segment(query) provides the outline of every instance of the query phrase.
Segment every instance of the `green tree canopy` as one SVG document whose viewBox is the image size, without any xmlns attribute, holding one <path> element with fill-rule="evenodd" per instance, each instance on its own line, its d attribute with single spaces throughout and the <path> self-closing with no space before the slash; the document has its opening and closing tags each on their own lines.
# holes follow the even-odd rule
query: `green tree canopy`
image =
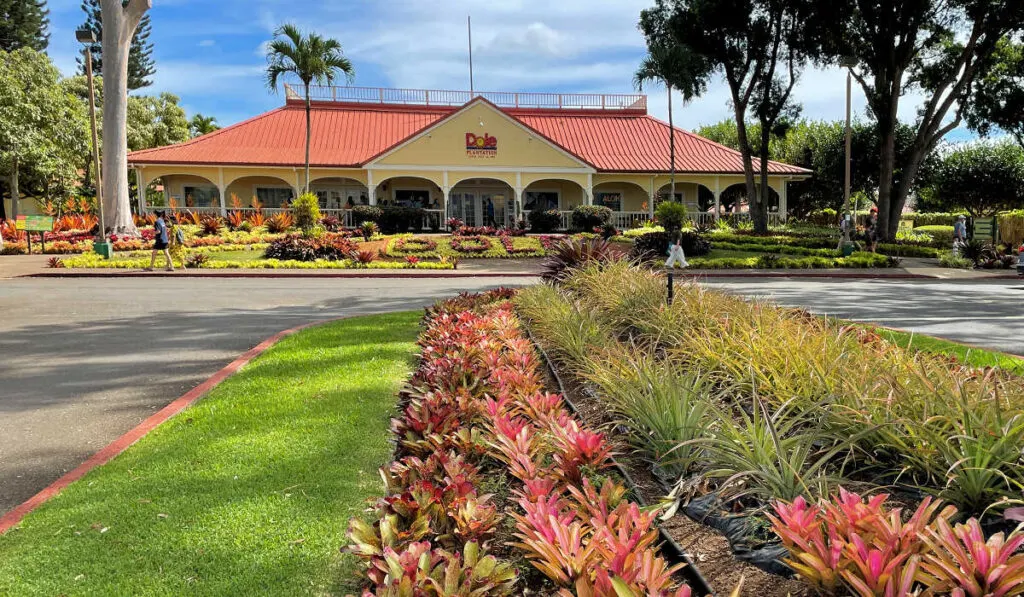
<svg viewBox="0 0 1024 597">
<path fill-rule="evenodd" d="M 984 136 L 990 135 L 995 127 L 1013 136 L 1020 147 L 1024 147 L 1024 44 L 1007 39 L 1000 43 L 995 59 L 996 64 L 988 74 L 976 81 L 974 101 L 967 105 L 967 122 L 970 127 Z"/>
<path fill-rule="evenodd" d="M 29 48 L 22 48 L 11 52 L 0 51 L 0 175 L 6 177 L 8 193 L 19 196 L 25 195 L 50 197 L 68 191 L 74 185 L 81 156 L 87 152 L 88 128 L 87 116 L 82 103 L 61 84 L 60 73 L 47 56 Z"/>
<path fill-rule="evenodd" d="M 166 91 L 156 96 L 142 96 L 130 97 L 128 105 L 128 147 L 130 151 L 163 146 L 182 142 L 190 138 L 189 123 L 184 109 L 179 106 L 179 97 Z"/>
<path fill-rule="evenodd" d="M 990 216 L 1004 210 L 1024 208 L 1024 149 L 1008 140 L 997 142 L 978 142 L 956 147 L 938 159 L 928 178 L 930 206 L 943 211 L 965 210 L 973 216 Z"/>
<path fill-rule="evenodd" d="M 978 85 L 998 67 L 998 48 L 1024 31 L 1024 2 L 1016 0 L 861 0 L 807 0 L 810 9 L 804 22 L 805 30 L 814 41 L 813 50 L 817 60 L 841 64 L 852 58 L 856 64 L 851 73 L 864 91 L 882 146 L 879 162 L 878 221 L 884 238 L 895 236 L 900 215 L 928 154 L 946 134 L 960 125 L 967 109 L 975 101 Z M 899 106 L 904 95 L 911 92 L 921 96 L 923 101 L 913 125 L 914 137 L 911 150 L 899 160 L 896 151 Z"/>
<path fill-rule="evenodd" d="M 25 47 L 41 52 L 47 48 L 49 40 L 48 28 L 49 22 L 45 0 L 0 0 L 0 49 L 10 51 Z"/>
<path fill-rule="evenodd" d="M 213 132 L 221 128 L 217 123 L 216 117 L 206 116 L 200 113 L 195 113 L 189 124 L 190 130 L 192 137 L 196 137 Z"/>
</svg>

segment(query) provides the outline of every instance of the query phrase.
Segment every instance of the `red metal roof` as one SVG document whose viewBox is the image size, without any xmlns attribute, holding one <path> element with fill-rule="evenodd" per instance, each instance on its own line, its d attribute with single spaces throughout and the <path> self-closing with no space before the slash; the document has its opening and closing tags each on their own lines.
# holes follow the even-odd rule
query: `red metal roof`
<svg viewBox="0 0 1024 597">
<path fill-rule="evenodd" d="M 660 173 L 669 171 L 669 125 L 639 111 L 625 113 L 501 108 L 494 106 L 600 171 Z M 315 103 L 312 112 L 312 143 L 309 162 L 315 167 L 359 168 L 371 160 L 462 108 L 394 105 L 366 105 Z M 288 101 L 285 106 L 184 143 L 129 153 L 129 162 L 137 164 L 252 165 L 291 167 L 304 165 L 305 113 L 301 102 Z M 743 173 L 739 152 L 676 128 L 676 169 L 686 173 Z M 769 172 L 773 174 L 808 174 L 806 169 L 770 161 Z"/>
</svg>

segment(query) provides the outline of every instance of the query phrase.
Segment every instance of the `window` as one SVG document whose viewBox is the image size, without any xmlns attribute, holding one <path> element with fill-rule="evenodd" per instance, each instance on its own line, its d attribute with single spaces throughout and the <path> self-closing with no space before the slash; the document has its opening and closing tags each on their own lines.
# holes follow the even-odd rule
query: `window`
<svg viewBox="0 0 1024 597">
<path fill-rule="evenodd" d="M 675 201 L 681 203 L 685 203 L 686 197 L 685 192 L 677 190 L 675 194 Z M 658 196 L 659 202 L 662 201 L 668 200 L 670 193 L 668 189 L 664 189 Z"/>
<path fill-rule="evenodd" d="M 293 190 L 289 187 L 265 187 L 257 186 L 255 189 L 255 195 L 264 208 L 280 208 L 284 203 L 289 202 L 293 199 Z"/>
<path fill-rule="evenodd" d="M 211 185 L 205 185 L 201 186 L 184 186 L 183 190 L 185 205 L 189 207 L 212 207 L 219 206 L 219 193 L 217 188 Z"/>
<path fill-rule="evenodd" d="M 408 207 L 425 208 L 430 205 L 430 191 L 422 189 L 395 189 L 395 204 L 401 206 Z"/>
<path fill-rule="evenodd" d="M 622 199 L 622 192 L 599 192 L 595 194 L 595 199 L 594 204 L 600 206 L 604 206 L 609 208 L 613 211 L 621 211 Z"/>
<path fill-rule="evenodd" d="M 556 191 L 526 191 L 523 207 L 523 211 L 538 211 L 557 210 L 559 207 L 559 193 Z"/>
</svg>

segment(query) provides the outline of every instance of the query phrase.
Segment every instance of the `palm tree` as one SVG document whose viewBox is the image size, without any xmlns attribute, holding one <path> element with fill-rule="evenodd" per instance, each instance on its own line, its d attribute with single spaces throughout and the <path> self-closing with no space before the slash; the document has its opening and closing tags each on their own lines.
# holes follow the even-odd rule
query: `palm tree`
<svg viewBox="0 0 1024 597">
<path fill-rule="evenodd" d="M 196 113 L 190 121 L 189 127 L 193 138 L 213 132 L 221 128 L 217 123 L 216 117 L 209 117 L 205 116 L 200 113 Z"/>
<path fill-rule="evenodd" d="M 685 102 L 697 95 L 697 91 L 685 77 L 692 58 L 681 46 L 652 45 L 634 75 L 634 86 L 642 91 L 644 83 L 657 82 L 665 84 L 668 94 L 668 114 L 670 129 L 669 151 L 670 155 L 670 200 L 675 201 L 675 175 L 676 171 L 675 148 L 675 131 L 673 117 L 672 95 L 673 87 L 682 90 Z"/>
<path fill-rule="evenodd" d="M 333 85 L 337 71 L 343 72 L 348 82 L 354 78 L 354 69 L 350 61 L 344 56 L 340 42 L 331 38 L 324 38 L 314 33 L 305 35 L 293 24 L 285 24 L 275 31 L 274 38 L 269 44 L 267 55 L 268 60 L 267 79 L 268 86 L 276 92 L 280 77 L 290 74 L 295 76 L 303 83 L 305 96 L 306 130 L 305 159 L 305 181 L 304 192 L 308 192 L 310 180 L 310 153 L 311 119 L 310 85 L 314 82 L 323 85 Z"/>
</svg>

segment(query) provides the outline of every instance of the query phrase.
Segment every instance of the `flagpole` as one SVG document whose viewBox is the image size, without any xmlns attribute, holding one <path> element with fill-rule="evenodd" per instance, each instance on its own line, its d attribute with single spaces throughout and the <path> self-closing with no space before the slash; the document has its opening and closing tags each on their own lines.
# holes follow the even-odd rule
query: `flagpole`
<svg viewBox="0 0 1024 597">
<path fill-rule="evenodd" d="M 468 41 L 469 51 L 469 64 L 470 86 L 470 90 L 471 98 L 475 95 L 474 92 L 473 64 L 472 51 L 472 39 L 471 16 L 467 16 Z"/>
</svg>

